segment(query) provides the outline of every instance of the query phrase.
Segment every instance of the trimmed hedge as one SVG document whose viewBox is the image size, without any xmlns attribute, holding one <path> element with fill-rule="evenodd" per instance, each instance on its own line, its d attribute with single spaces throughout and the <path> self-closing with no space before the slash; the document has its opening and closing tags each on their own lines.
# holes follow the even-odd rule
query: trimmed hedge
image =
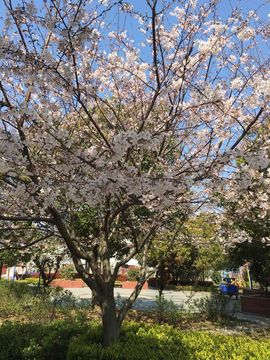
<svg viewBox="0 0 270 360">
<path fill-rule="evenodd" d="M 38 324 L 25 324 L 13 322 L 8 322 L 0 327 L 0 360 L 35 360 L 65 360 L 71 338 L 80 334 L 82 335 L 88 328 L 76 324 L 72 324 L 68 322 L 55 322 L 50 325 L 46 325 L 42 326 Z"/>
<path fill-rule="evenodd" d="M 178 360 L 251 360 L 268 360 L 270 356 L 270 340 L 255 340 L 249 337 L 224 335 L 202 331 L 178 331 L 169 326 L 150 325 L 137 323 L 128 323 L 123 327 L 121 340 L 109 348 L 104 349 L 101 344 L 101 329 L 96 323 L 89 324 L 77 322 L 58 321 L 49 325 L 23 324 L 9 322 L 4 324 L 0 328 L 0 360 L 86 360 Z"/>
<path fill-rule="evenodd" d="M 167 285 L 166 286 L 166 290 L 176 290 L 197 291 L 207 291 L 212 289 L 214 285 L 212 281 L 203 281 L 201 280 L 196 283 L 193 281 L 185 281 L 177 282 L 169 281 Z M 149 278 L 147 282 L 149 287 L 157 288 L 158 286 L 156 277 L 151 277 L 153 278 Z"/>
<path fill-rule="evenodd" d="M 214 286 L 202 286 L 196 285 L 198 286 L 188 285 L 178 285 L 168 284 L 165 289 L 165 290 L 182 291 L 189 291 L 206 292 L 210 292 L 216 289 Z"/>
</svg>

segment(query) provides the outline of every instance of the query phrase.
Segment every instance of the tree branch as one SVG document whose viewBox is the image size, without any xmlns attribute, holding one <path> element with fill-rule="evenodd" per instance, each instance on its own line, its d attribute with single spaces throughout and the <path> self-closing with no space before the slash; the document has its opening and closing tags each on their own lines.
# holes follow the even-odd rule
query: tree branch
<svg viewBox="0 0 270 360">
<path fill-rule="evenodd" d="M 26 248 L 31 247 L 31 246 L 47 239 L 55 235 L 53 234 L 55 233 L 50 233 L 52 234 L 49 234 L 33 241 L 27 244 L 19 246 L 13 246 L 11 247 L 7 246 L 6 247 L 4 242 L 0 242 L 4 247 L 5 248 L 0 248 L 0 252 L 6 250 L 22 250 Z"/>
<path fill-rule="evenodd" d="M 232 150 L 236 148 L 238 145 L 243 139 L 247 134 L 252 127 L 257 121 L 263 112 L 264 110 L 264 108 L 261 108 L 258 112 L 256 116 L 254 118 L 249 124 L 246 128 L 245 128 L 240 136 L 231 147 L 230 149 Z"/>
<path fill-rule="evenodd" d="M 0 215 L 0 220 L 5 221 L 9 221 L 13 222 L 18 221 L 22 221 L 39 222 L 44 222 L 54 224 L 54 219 L 52 218 L 42 217 L 38 217 L 20 216 L 10 216 Z"/>
</svg>

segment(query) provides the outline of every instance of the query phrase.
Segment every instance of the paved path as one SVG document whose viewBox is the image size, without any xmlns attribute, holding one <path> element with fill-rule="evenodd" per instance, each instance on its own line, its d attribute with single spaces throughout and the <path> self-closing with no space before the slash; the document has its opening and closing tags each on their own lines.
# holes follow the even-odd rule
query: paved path
<svg viewBox="0 0 270 360">
<path fill-rule="evenodd" d="M 237 319 L 251 322 L 255 324 L 257 324 L 262 327 L 270 329 L 270 318 L 253 314 L 239 312 L 235 314 L 235 316 Z"/>
<path fill-rule="evenodd" d="M 210 296 L 210 292 L 202 292 L 180 291 L 176 291 L 164 290 L 164 299 L 173 301 L 178 307 L 186 309 L 190 307 L 188 306 L 195 301 L 193 300 L 199 300 Z M 133 306 L 133 308 L 140 310 L 148 310 L 155 309 L 157 305 L 156 302 L 156 298 L 158 295 L 158 291 L 153 289 L 148 289 L 146 290 L 142 290 L 138 298 Z M 79 288 L 75 289 L 69 289 L 73 294 L 81 299 L 91 299 L 91 293 L 90 289 L 86 288 Z M 132 289 L 115 288 L 114 293 L 119 302 L 124 301 L 124 299 L 128 298 L 132 291 Z"/>
<path fill-rule="evenodd" d="M 164 290 L 164 297 L 168 300 L 172 300 L 176 303 L 183 300 L 187 300 L 191 296 L 196 298 L 200 298 L 204 297 L 209 296 L 210 292 L 200 292 L 182 291 Z M 72 292 L 76 296 L 83 298 L 87 298 L 91 299 L 92 294 L 90 289 L 86 287 L 82 288 L 66 289 Z M 140 293 L 139 298 L 147 299 L 151 299 L 155 300 L 158 295 L 158 291 L 154 289 L 143 289 Z M 115 288 L 114 291 L 115 296 L 128 297 L 132 293 L 132 289 Z"/>
<path fill-rule="evenodd" d="M 171 300 L 178 306 L 185 309 L 188 309 L 190 304 L 195 300 L 205 299 L 211 296 L 211 293 L 207 292 L 176 291 L 168 290 L 164 290 L 164 298 L 167 300 Z M 233 297 L 229 302 L 227 308 L 227 312 L 231 315 L 241 320 L 249 321 L 257 324 L 263 327 L 270 328 L 270 318 L 250 314 L 240 313 L 240 300 L 235 300 Z M 145 290 L 142 290 L 140 294 L 133 307 L 134 308 L 140 310 L 154 310 L 156 307 L 156 298 L 158 295 L 158 291 L 153 289 L 149 289 Z M 86 288 L 69 289 L 76 297 L 87 300 L 91 301 L 91 289 L 84 287 Z M 117 297 L 119 302 L 123 301 L 126 298 L 132 293 L 132 289 L 114 288 L 115 297 Z M 197 308 L 198 309 L 194 311 L 199 311 L 201 309 Z"/>
</svg>

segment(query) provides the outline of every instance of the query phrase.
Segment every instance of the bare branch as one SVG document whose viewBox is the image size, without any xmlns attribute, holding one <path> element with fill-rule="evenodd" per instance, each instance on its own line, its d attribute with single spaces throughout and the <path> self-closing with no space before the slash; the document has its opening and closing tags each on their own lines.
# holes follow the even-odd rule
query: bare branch
<svg viewBox="0 0 270 360">
<path fill-rule="evenodd" d="M 231 147 L 230 149 L 232 150 L 235 149 L 248 133 L 252 127 L 257 121 L 263 112 L 264 110 L 262 107 L 258 112 L 256 116 L 254 118 L 249 124 L 243 131 L 241 135 L 239 137 Z"/>
</svg>

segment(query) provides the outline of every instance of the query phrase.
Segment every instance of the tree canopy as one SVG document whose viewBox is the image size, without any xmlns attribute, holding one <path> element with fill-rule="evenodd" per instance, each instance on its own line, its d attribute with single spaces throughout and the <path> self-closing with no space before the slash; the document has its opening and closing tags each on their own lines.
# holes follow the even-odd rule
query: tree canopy
<svg viewBox="0 0 270 360">
<path fill-rule="evenodd" d="M 194 213 L 205 202 L 224 173 L 226 165 L 238 157 L 245 137 L 265 124 L 269 109 L 269 59 L 264 42 L 269 41 L 269 26 L 253 11 L 245 15 L 235 9 L 226 19 L 218 14 L 217 0 L 211 0 L 204 3 L 194 1 L 146 0 L 144 10 L 121 1 L 85 1 L 49 0 L 36 4 L 32 1 L 15 2 L 5 0 L 6 16 L 0 42 L 0 92 L 1 96 L 0 153 L 0 218 L 5 234 L 2 246 L 24 246 L 58 235 L 64 240 L 79 274 L 96 295 L 102 311 L 105 346 L 118 339 L 120 326 L 126 313 L 138 295 L 147 277 L 146 268 L 147 258 L 153 237 L 172 219 L 176 211 L 184 217 Z M 118 313 L 113 294 L 113 287 L 119 268 L 138 253 L 142 253 L 142 267 L 139 282 L 130 297 Z M 117 265 L 112 269 L 110 258 L 119 244 L 125 248 L 119 254 Z M 22 227 L 28 227 L 28 236 L 21 239 L 11 236 Z"/>
</svg>

